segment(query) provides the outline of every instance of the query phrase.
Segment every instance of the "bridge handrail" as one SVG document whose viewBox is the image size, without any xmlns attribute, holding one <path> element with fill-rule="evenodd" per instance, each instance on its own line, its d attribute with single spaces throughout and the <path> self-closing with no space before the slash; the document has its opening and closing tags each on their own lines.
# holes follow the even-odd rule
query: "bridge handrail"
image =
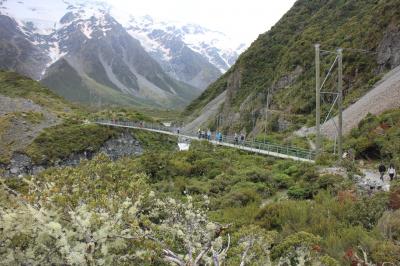
<svg viewBox="0 0 400 266">
<path fill-rule="evenodd" d="M 247 139 L 241 142 L 240 137 L 237 142 L 233 136 L 223 135 L 222 138 L 222 142 L 235 145 L 246 147 L 252 149 L 252 148 L 272 152 L 274 152 L 290 156 L 294 156 L 300 158 L 312 160 L 315 159 L 315 152 L 311 150 L 304 149 L 286 145 L 281 145 L 273 143 L 267 142 L 262 142 L 252 139 L 251 141 Z M 130 121 L 104 120 L 98 120 L 93 123 L 108 125 L 119 125 L 123 126 L 140 128 L 156 130 L 172 133 L 177 135 L 177 128 L 172 127 L 168 127 L 158 124 L 148 122 Z M 180 131 L 180 135 L 186 135 L 192 137 L 198 137 L 198 136 L 189 132 Z M 216 134 L 212 134 L 211 140 L 217 141 L 215 135 Z"/>
</svg>

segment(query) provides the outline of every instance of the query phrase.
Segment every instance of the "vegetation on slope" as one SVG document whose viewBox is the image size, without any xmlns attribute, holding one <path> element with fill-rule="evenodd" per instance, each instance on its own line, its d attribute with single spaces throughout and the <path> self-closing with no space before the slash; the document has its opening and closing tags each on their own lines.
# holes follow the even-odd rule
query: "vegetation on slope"
<svg viewBox="0 0 400 266">
<path fill-rule="evenodd" d="M 9 135 L 21 138 L 25 137 L 18 132 L 9 132 L 14 124 L 25 124 L 25 128 L 16 127 L 20 131 L 41 123 L 44 118 L 44 112 L 54 115 L 54 119 L 60 119 L 57 123 L 52 122 L 52 126 L 46 128 L 36 136 L 24 147 L 18 147 L 18 152 L 26 153 L 36 164 L 52 165 L 59 160 L 63 160 L 74 154 L 86 152 L 90 154 L 98 151 L 105 141 L 120 134 L 123 130 L 109 128 L 86 123 L 90 121 L 105 119 L 109 120 L 148 121 L 155 122 L 152 118 L 130 108 L 89 109 L 82 106 L 73 106 L 36 81 L 13 72 L 0 71 L 0 95 L 18 99 L 30 106 L 28 100 L 37 105 L 28 108 L 38 109 L 42 112 L 30 111 L 22 112 L 18 106 L 9 106 L 4 110 L 8 113 L 0 118 L 0 163 L 8 164 L 14 151 L 14 144 L 23 140 L 19 139 L 10 140 Z M 171 142 L 174 138 L 157 136 L 144 132 L 134 132 L 133 134 L 141 143 L 145 147 L 161 148 L 163 140 L 166 146 L 171 147 Z M 7 134 L 8 138 L 3 137 Z"/>
<path fill-rule="evenodd" d="M 352 130 L 345 146 L 350 149 L 354 149 L 356 153 L 356 157 L 360 159 L 367 159 L 391 161 L 396 165 L 400 165 L 400 109 L 396 109 L 391 111 L 388 111 L 378 116 L 370 115 L 360 122 L 358 128 Z"/>
<path fill-rule="evenodd" d="M 62 98 L 58 96 L 45 87 L 39 83 L 29 78 L 25 77 L 13 72 L 4 71 L 0 70 L 0 95 L 2 95 L 14 98 L 22 98 L 32 100 L 34 103 L 44 107 L 52 111 L 60 114 L 65 112 L 69 112 L 71 109 L 76 110 L 72 105 L 68 103 Z"/>
<path fill-rule="evenodd" d="M 265 264 L 267 260 L 280 261 L 287 260 L 289 265 L 296 265 L 300 259 L 325 265 L 345 265 L 357 261 L 356 254 L 363 260 L 360 249 L 366 251 L 368 262 L 380 263 L 384 262 L 399 263 L 400 251 L 398 243 L 400 233 L 394 225 L 399 218 L 398 192 L 395 183 L 391 193 L 382 192 L 371 196 L 365 195 L 354 187 L 352 182 L 339 176 L 318 174 L 314 165 L 273 159 L 224 148 L 219 148 L 204 142 L 194 142 L 189 152 L 180 152 L 161 149 L 151 150 L 139 158 L 126 158 L 114 163 L 102 155 L 75 168 L 51 169 L 40 175 L 27 181 L 17 180 L 4 180 L 6 186 L 16 192 L 25 203 L 18 206 L 15 197 L 4 191 L 0 193 L 2 205 L 0 218 L 4 227 L 5 246 L 0 247 L 0 257 L 27 263 L 32 260 L 31 252 L 44 263 L 68 262 L 80 260 L 82 264 L 105 261 L 117 265 L 133 264 L 148 265 L 166 265 L 166 250 L 184 260 L 189 258 L 188 247 L 193 244 L 192 255 L 197 256 L 210 239 L 214 239 L 210 245 L 216 252 L 226 248 L 227 234 L 231 235 L 231 248 L 224 254 L 217 253 L 219 261 L 231 265 L 240 264 L 247 246 L 251 243 L 246 260 L 249 265 Z M 25 210 L 26 203 L 41 207 L 41 214 L 25 216 L 36 209 Z M 213 254 L 211 250 L 202 257 L 201 263 L 207 263 Z M 20 222 L 9 224 L 10 217 Z M 76 232 L 87 237 L 81 240 Z M 17 214 L 13 214 L 14 207 L 19 210 Z M 221 231 L 215 236 L 215 228 Z"/>
<path fill-rule="evenodd" d="M 378 66 L 377 60 L 378 54 L 355 51 L 350 49 L 361 49 L 378 52 L 379 45 L 388 29 L 397 27 L 400 23 L 400 16 L 398 11 L 399 1 L 395 0 L 382 1 L 372 0 L 365 1 L 301 0 L 296 2 L 292 9 L 269 31 L 259 36 L 247 51 L 242 54 L 232 69 L 211 86 L 196 100 L 186 110 L 186 114 L 196 113 L 221 92 L 228 89 L 229 96 L 223 109 L 225 126 L 253 129 L 248 124 L 252 123 L 252 112 L 257 119 L 265 119 L 260 109 L 266 106 L 267 90 L 271 89 L 273 93 L 271 109 L 284 111 L 281 116 L 290 121 L 292 114 L 310 115 L 315 107 L 314 72 L 314 44 L 319 42 L 324 50 L 334 50 L 340 47 L 344 48 L 344 73 L 345 103 L 348 104 L 367 92 L 379 78 L 378 73 L 382 73 L 387 68 L 393 67 L 387 61 Z M 327 71 L 334 56 L 325 54 L 322 60 L 322 68 Z M 232 124 L 230 119 L 234 113 L 239 113 L 241 117 Z M 336 75 L 326 85 L 334 90 Z M 298 125 L 304 125 L 304 121 L 291 121 Z"/>
</svg>

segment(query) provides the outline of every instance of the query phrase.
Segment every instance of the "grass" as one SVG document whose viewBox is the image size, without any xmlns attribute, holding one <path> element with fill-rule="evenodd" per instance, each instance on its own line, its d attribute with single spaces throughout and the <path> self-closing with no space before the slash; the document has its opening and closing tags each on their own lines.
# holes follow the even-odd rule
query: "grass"
<svg viewBox="0 0 400 266">
<path fill-rule="evenodd" d="M 34 112 L 30 111 L 32 112 L 19 112 L 13 113 L 13 116 L 16 118 L 21 119 L 32 124 L 40 124 L 44 119 L 44 114 L 40 112 Z"/>
</svg>

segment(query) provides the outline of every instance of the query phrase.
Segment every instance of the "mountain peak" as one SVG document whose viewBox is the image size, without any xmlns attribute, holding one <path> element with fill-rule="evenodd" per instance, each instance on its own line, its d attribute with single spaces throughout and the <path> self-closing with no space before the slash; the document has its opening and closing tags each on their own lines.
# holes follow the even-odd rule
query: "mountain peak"
<svg viewBox="0 0 400 266">
<path fill-rule="evenodd" d="M 139 40 L 148 52 L 159 53 L 163 53 L 163 51 L 170 51 L 169 47 L 165 43 L 165 39 L 173 36 L 179 38 L 182 43 L 194 52 L 202 56 L 211 62 L 222 73 L 228 70 L 246 46 L 246 44 L 236 43 L 222 32 L 211 30 L 197 24 L 191 23 L 184 23 L 176 21 L 165 21 L 157 20 L 148 15 L 135 17 L 131 16 L 127 23 L 124 25 L 129 31 L 133 37 Z"/>
</svg>

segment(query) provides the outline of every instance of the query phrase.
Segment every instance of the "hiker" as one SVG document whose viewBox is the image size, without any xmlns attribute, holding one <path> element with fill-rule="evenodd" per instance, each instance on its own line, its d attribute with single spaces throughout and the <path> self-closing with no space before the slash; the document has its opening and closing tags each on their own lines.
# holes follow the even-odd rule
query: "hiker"
<svg viewBox="0 0 400 266">
<path fill-rule="evenodd" d="M 240 138 L 241 145 L 245 144 L 244 143 L 245 137 L 243 133 L 241 133 Z"/>
<path fill-rule="evenodd" d="M 199 127 L 198 132 L 198 138 L 201 139 L 201 129 Z"/>
<path fill-rule="evenodd" d="M 381 162 L 381 163 L 378 168 L 380 174 L 380 178 L 383 182 L 384 175 L 386 171 L 386 169 L 385 165 Z"/>
<path fill-rule="evenodd" d="M 222 140 L 222 136 L 221 132 L 217 132 L 216 137 L 216 141 L 217 141 L 221 142 Z"/>
<path fill-rule="evenodd" d="M 178 136 L 180 133 L 180 128 L 178 126 L 177 131 Z"/>
<path fill-rule="evenodd" d="M 392 164 L 391 163 L 388 169 L 388 174 L 390 178 L 390 181 L 394 181 L 392 180 L 394 179 L 396 175 L 396 171 L 394 165 Z"/>
<path fill-rule="evenodd" d="M 210 129 L 208 129 L 207 134 L 207 140 L 209 140 L 210 142 L 211 138 L 211 133 Z"/>
<path fill-rule="evenodd" d="M 237 132 L 236 134 L 235 132 L 234 137 L 235 145 L 238 145 L 239 139 Z"/>
</svg>

